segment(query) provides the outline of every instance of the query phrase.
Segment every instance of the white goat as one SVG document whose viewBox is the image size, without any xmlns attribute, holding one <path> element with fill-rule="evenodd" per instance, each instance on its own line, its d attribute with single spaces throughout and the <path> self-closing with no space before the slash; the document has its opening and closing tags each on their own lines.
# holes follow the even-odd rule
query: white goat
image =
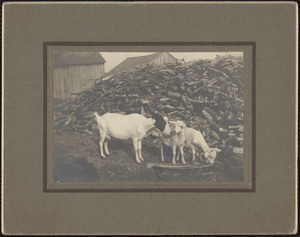
<svg viewBox="0 0 300 237">
<path fill-rule="evenodd" d="M 195 152 L 196 154 L 195 148 L 199 149 L 200 148 L 204 151 L 204 155 L 207 160 L 208 160 L 210 164 L 213 164 L 218 152 L 222 151 L 217 148 L 210 148 L 204 139 L 204 138 L 200 131 L 194 130 L 196 129 L 186 127 L 185 123 L 181 121 L 177 121 L 175 125 L 175 128 L 176 136 L 174 136 L 176 139 L 176 146 L 178 146 L 180 151 L 182 162 L 183 163 L 185 163 L 184 156 L 183 147 L 185 146 L 191 148 L 192 152 L 192 157 L 193 163 L 195 160 Z M 175 163 L 175 161 L 173 158 L 173 163 Z"/>
<path fill-rule="evenodd" d="M 181 124 L 177 122 L 170 121 L 169 122 L 167 117 L 164 117 L 164 118 L 166 122 L 166 126 L 164 131 L 159 132 L 160 145 L 161 161 L 165 162 L 163 149 L 164 151 L 164 145 L 168 146 L 172 148 L 172 164 L 176 164 L 175 158 L 176 154 L 176 148 L 182 146 L 180 145 L 184 144 L 184 140 L 183 133 L 181 133 L 183 127 L 180 126 L 185 126 L 185 123 Z M 185 164 L 185 160 L 183 158 L 181 163 Z"/>
<path fill-rule="evenodd" d="M 161 131 L 164 131 L 166 124 L 166 122 L 161 114 L 157 112 L 153 114 L 152 118 L 147 118 L 139 114 L 135 114 L 125 115 L 114 113 L 107 113 L 100 117 L 95 111 L 94 113 L 98 126 L 100 134 L 100 140 L 99 144 L 100 148 L 100 155 L 105 158 L 103 151 L 103 144 L 104 146 L 104 150 L 107 155 L 109 155 L 108 146 L 108 141 L 112 137 L 121 140 L 125 140 L 132 139 L 135 151 L 136 158 L 136 162 L 140 164 L 143 159 L 141 152 L 142 146 L 142 139 L 150 133 L 152 129 L 157 128 Z"/>
</svg>

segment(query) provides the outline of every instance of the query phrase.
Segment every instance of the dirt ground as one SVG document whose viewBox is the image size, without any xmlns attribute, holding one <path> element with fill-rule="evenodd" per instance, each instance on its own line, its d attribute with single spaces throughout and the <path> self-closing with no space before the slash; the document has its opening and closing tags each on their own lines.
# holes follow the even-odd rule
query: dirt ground
<svg viewBox="0 0 300 237">
<path fill-rule="evenodd" d="M 147 163 L 161 163 L 160 158 L 160 151 L 156 141 L 151 135 L 143 140 L 142 152 L 144 160 L 141 165 L 136 163 L 132 142 L 115 140 L 110 141 L 109 145 L 110 155 L 105 159 L 100 158 L 99 145 L 99 134 L 77 133 L 69 133 L 65 132 L 60 134 L 55 134 L 54 176 L 56 181 L 137 181 L 141 182 L 146 181 L 178 181 L 183 182 L 187 181 L 198 182 L 229 181 L 243 181 L 243 167 L 244 163 L 242 154 L 235 154 L 229 151 L 223 151 L 217 155 L 214 165 L 202 169 L 182 170 L 172 170 L 157 168 L 148 168 Z M 165 155 L 166 163 L 171 163 L 171 148 L 165 147 Z M 191 164 L 191 157 L 186 157 L 187 164 Z M 206 164 L 204 160 L 200 161 L 198 156 L 197 161 L 204 165 Z M 182 165 L 179 160 L 178 164 Z"/>
</svg>

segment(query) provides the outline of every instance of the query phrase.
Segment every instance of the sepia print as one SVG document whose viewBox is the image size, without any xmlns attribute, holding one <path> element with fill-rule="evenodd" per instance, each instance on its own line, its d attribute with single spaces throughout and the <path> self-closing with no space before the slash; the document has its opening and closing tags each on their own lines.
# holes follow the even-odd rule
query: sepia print
<svg viewBox="0 0 300 237">
<path fill-rule="evenodd" d="M 297 232 L 297 175 L 297 111 L 298 83 L 297 56 L 298 42 L 297 5 L 290 2 L 244 3 L 236 2 L 112 2 L 31 3 L 11 1 L 3 4 L 2 84 L 3 88 L 2 118 L 2 233 L 8 235 L 242 235 L 293 234 Z"/>
<path fill-rule="evenodd" d="M 243 144 L 244 120 L 244 56 L 242 52 L 71 52 L 56 51 L 53 58 L 54 62 L 54 181 L 66 182 L 85 181 L 108 182 L 124 181 L 129 182 L 242 182 L 244 173 L 244 148 Z"/>
</svg>

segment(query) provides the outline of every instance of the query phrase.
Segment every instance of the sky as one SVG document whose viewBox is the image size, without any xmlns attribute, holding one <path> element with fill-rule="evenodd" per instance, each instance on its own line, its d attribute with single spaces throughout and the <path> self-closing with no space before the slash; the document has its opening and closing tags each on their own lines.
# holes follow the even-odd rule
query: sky
<svg viewBox="0 0 300 237">
<path fill-rule="evenodd" d="M 109 71 L 128 57 L 144 56 L 147 55 L 155 53 L 156 52 L 101 52 L 101 54 L 104 58 L 106 60 L 105 67 L 105 72 L 109 72 Z M 226 55 L 239 56 L 243 56 L 243 52 L 170 52 L 175 58 L 180 59 L 184 59 L 185 61 L 186 62 L 194 60 L 203 59 L 213 59 L 218 55 L 222 56 Z"/>
</svg>

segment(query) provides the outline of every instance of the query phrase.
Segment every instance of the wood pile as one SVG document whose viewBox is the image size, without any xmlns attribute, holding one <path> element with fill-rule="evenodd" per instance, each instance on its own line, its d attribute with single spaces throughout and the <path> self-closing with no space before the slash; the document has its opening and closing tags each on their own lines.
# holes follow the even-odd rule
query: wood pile
<svg viewBox="0 0 300 237">
<path fill-rule="evenodd" d="M 217 57 L 213 60 L 199 60 L 187 63 L 139 66 L 134 69 L 122 72 L 98 81 L 93 88 L 80 94 L 75 100 L 61 104 L 55 105 L 55 133 L 66 131 L 73 132 L 85 132 L 93 134 L 93 127 L 96 123 L 91 112 L 96 111 L 101 115 L 107 112 L 114 112 L 126 114 L 135 113 L 141 113 L 147 115 L 156 110 L 161 112 L 168 116 L 170 120 L 183 120 L 189 126 L 201 131 L 209 145 L 223 149 L 232 149 L 236 147 L 242 147 L 243 141 L 243 59 L 231 56 Z"/>
</svg>

